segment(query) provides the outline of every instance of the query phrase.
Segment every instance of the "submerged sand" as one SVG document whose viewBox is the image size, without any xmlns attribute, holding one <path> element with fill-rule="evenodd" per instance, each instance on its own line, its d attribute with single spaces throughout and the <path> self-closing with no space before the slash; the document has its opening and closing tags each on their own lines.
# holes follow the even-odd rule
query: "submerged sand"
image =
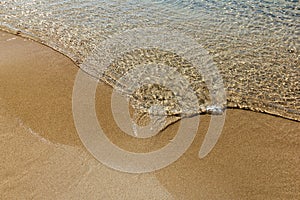
<svg viewBox="0 0 300 200">
<path fill-rule="evenodd" d="M 140 64 L 144 67 L 150 63 L 161 64 L 166 64 L 180 72 L 180 77 L 189 81 L 189 86 L 194 92 L 198 99 L 199 106 L 187 107 L 188 112 L 178 109 L 179 105 L 164 89 L 146 85 L 142 90 L 138 90 L 133 94 L 129 91 L 124 91 L 132 100 L 134 107 L 147 112 L 151 102 L 165 104 L 166 111 L 169 115 L 207 112 L 207 107 L 213 106 L 222 109 L 224 103 L 222 91 L 222 81 L 227 91 L 226 96 L 228 107 L 241 108 L 273 114 L 300 121 L 299 70 L 299 34 L 297 30 L 299 26 L 299 3 L 295 1 L 235 1 L 231 2 L 225 1 L 140 1 L 136 4 L 131 1 L 102 1 L 90 0 L 86 2 L 78 1 L 39 1 L 26 0 L 22 1 L 2 1 L 0 12 L 1 17 L 0 28 L 25 35 L 52 47 L 66 55 L 76 62 L 78 66 L 89 74 L 98 78 L 105 72 L 103 79 L 112 86 L 132 68 L 138 68 L 136 64 Z M 172 89 L 187 85 L 175 78 L 171 74 L 167 74 L 164 81 L 171 82 Z M 183 88 L 177 97 L 183 99 L 186 104 L 192 104 L 189 100 L 192 96 Z M 150 73 L 140 74 L 136 72 L 132 75 L 149 79 Z M 217 69 L 212 70 L 210 57 L 212 57 Z M 122 84 L 127 88 L 133 83 L 129 81 Z M 214 76 L 220 71 L 222 79 Z M 205 88 L 213 81 L 213 88 Z M 203 54 L 203 50 L 208 52 L 209 56 Z M 170 51 L 168 57 L 164 51 Z M 105 67 L 113 69 L 108 72 Z M 156 97 L 155 92 L 161 94 Z M 198 69 L 203 68 L 199 74 Z M 92 62 L 86 62 L 91 58 Z M 214 94 L 208 95 L 208 91 Z"/>
<path fill-rule="evenodd" d="M 112 170 L 98 162 L 90 155 L 82 144 L 75 130 L 72 114 L 72 91 L 75 78 L 78 69 L 72 61 L 54 50 L 32 41 L 0 31 L 0 149 L 0 189 L 1 199 L 26 198 L 40 199 L 45 197 L 59 199 L 200 199 L 300 199 L 300 172 L 299 168 L 300 164 L 300 129 L 299 122 L 289 120 L 274 116 L 249 111 L 228 109 L 224 128 L 221 136 L 217 144 L 211 153 L 203 159 L 198 159 L 198 152 L 209 124 L 210 116 L 202 116 L 196 139 L 186 153 L 177 161 L 164 169 L 154 172 L 140 175 L 124 173 Z M 160 148 L 173 138 L 178 126 L 177 122 L 156 136 L 145 140 L 135 139 L 123 133 L 115 124 L 110 109 L 110 96 L 112 88 L 104 84 L 99 84 L 96 96 L 96 105 L 98 118 L 103 128 L 114 143 L 123 148 L 131 151 L 142 152 Z"/>
</svg>

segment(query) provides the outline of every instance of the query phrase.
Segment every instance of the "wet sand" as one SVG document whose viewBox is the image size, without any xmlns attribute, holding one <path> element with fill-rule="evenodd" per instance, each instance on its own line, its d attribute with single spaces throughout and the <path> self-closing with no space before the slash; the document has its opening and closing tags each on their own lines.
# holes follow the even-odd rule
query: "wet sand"
<svg viewBox="0 0 300 200">
<path fill-rule="evenodd" d="M 0 31 L 0 149 L 0 189 L 1 199 L 23 198 L 88 199 L 227 199 L 300 199 L 300 155 L 300 123 L 274 116 L 249 111 L 228 109 L 225 125 L 221 137 L 211 153 L 203 159 L 198 159 L 198 152 L 209 124 L 210 116 L 202 116 L 196 139 L 186 153 L 178 161 L 163 169 L 155 172 L 140 175 L 123 173 L 110 169 L 100 163 L 90 155 L 80 141 L 75 129 L 72 114 L 72 93 L 73 85 L 78 68 L 69 59 L 57 52 L 47 47 L 32 41 L 13 35 Z M 155 137 L 141 141 L 126 135 L 115 124 L 110 109 L 110 96 L 112 89 L 104 84 L 100 84 L 96 94 L 96 106 L 98 118 L 103 128 L 114 143 L 123 148 L 131 151 L 142 152 L 157 149 L 166 144 L 176 133 L 178 123 L 172 125 Z"/>
</svg>

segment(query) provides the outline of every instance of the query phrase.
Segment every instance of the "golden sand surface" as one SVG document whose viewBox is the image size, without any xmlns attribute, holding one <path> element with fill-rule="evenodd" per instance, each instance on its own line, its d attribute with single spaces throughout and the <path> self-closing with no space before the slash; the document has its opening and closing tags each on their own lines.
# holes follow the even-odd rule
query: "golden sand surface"
<svg viewBox="0 0 300 200">
<path fill-rule="evenodd" d="M 178 160 L 169 166 L 155 172 L 144 174 L 131 174 L 115 171 L 105 166 L 92 157 L 82 144 L 76 132 L 72 114 L 72 93 L 74 81 L 78 69 L 71 60 L 57 52 L 39 43 L 0 31 L 0 160 L 0 199 L 41 199 L 45 198 L 56 199 L 300 199 L 300 155 L 300 127 L 299 122 L 256 112 L 234 109 L 228 109 L 224 128 L 217 144 L 209 155 L 203 159 L 198 159 L 198 152 L 209 124 L 209 116 L 202 116 L 197 135 L 193 143 L 186 153 Z M 172 125 L 156 136 L 148 139 L 142 140 L 128 136 L 119 129 L 113 119 L 110 108 L 110 97 L 112 90 L 110 86 L 100 83 L 96 95 L 96 106 L 98 119 L 103 129 L 111 141 L 124 149 L 137 152 L 143 152 L 160 148 L 170 140 L 176 132 L 179 122 Z"/>
</svg>

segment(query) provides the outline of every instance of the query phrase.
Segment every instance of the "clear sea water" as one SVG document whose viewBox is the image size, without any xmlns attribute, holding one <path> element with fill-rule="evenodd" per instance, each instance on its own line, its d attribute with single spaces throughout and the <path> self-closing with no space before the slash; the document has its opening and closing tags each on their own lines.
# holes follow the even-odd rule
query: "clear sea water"
<svg viewBox="0 0 300 200">
<path fill-rule="evenodd" d="M 238 1 L 232 0 L 132 0 L 66 0 L 62 1 L 52 0 L 0 0 L 0 28 L 26 37 L 30 37 L 55 49 L 68 56 L 80 66 L 99 44 L 115 35 L 134 29 L 157 28 L 164 27 L 173 32 L 181 32 L 192 38 L 207 51 L 221 74 L 226 91 L 227 106 L 242 108 L 269 113 L 300 121 L 300 68 L 299 55 L 300 17 L 300 3 L 296 0 L 242 0 Z M 119 76 L 126 72 L 126 68 L 131 69 L 134 63 L 128 55 L 113 63 L 105 81 L 113 86 Z M 160 51 L 149 52 L 142 49 L 141 51 L 132 53 L 134 58 L 143 59 L 142 55 L 152 56 L 154 60 L 158 58 L 157 54 L 165 54 Z M 140 99 L 137 94 L 136 100 L 141 104 L 147 104 L 147 100 L 160 101 L 160 97 L 150 97 L 146 89 L 139 91 L 144 98 Z M 199 75 L 182 71 L 187 74 L 192 85 L 197 89 L 202 88 Z M 200 104 L 209 105 L 209 101 L 203 93 L 199 92 Z M 191 49 L 185 50 L 192 54 L 197 55 L 198 51 Z M 94 76 L 93 70 L 87 67 L 83 69 Z M 174 55 L 178 62 L 177 69 L 183 66 Z M 153 91 L 154 86 L 149 86 L 149 91 Z M 168 91 L 161 91 L 163 95 Z M 178 41 L 174 37 L 174 42 Z"/>
</svg>

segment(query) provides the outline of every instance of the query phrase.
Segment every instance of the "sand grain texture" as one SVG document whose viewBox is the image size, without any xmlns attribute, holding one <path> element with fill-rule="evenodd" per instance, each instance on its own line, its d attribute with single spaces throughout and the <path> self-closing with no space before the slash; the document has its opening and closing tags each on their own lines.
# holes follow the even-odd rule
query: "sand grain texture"
<svg viewBox="0 0 300 200">
<path fill-rule="evenodd" d="M 73 84 L 78 68 L 66 57 L 38 43 L 0 31 L 0 149 L 0 189 L 1 199 L 41 199 L 45 198 L 64 199 L 213 199 L 300 199 L 300 156 L 300 127 L 298 122 L 264 114 L 241 110 L 228 110 L 225 125 L 221 136 L 216 146 L 208 156 L 200 160 L 197 156 L 209 123 L 210 116 L 202 116 L 197 136 L 190 148 L 178 161 L 163 169 L 152 173 L 137 175 L 118 172 L 108 168 L 97 161 L 87 152 L 77 135 L 72 116 L 72 94 Z M 118 129 L 113 121 L 110 109 L 110 96 L 112 89 L 104 84 L 100 84 L 97 91 L 96 100 L 97 115 L 104 130 L 109 131 L 108 136 L 114 143 L 125 149 L 138 152 L 142 152 L 159 148 L 173 138 L 179 123 L 170 126 L 163 132 L 155 137 L 141 141 L 128 136 Z"/>
</svg>

